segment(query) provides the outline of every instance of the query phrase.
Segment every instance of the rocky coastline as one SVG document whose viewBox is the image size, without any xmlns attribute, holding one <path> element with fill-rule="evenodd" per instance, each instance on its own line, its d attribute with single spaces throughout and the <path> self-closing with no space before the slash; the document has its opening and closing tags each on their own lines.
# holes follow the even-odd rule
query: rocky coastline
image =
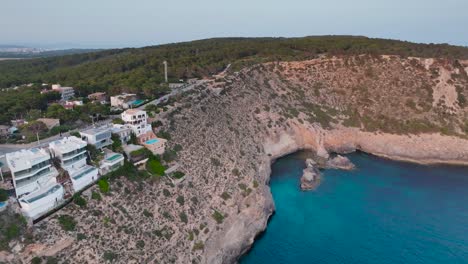
<svg viewBox="0 0 468 264">
<path fill-rule="evenodd" d="M 371 133 L 349 128 L 340 128 L 328 131 L 316 126 L 306 126 L 295 123 L 290 123 L 290 129 L 277 133 L 265 141 L 265 149 L 267 153 L 267 160 L 262 166 L 270 166 L 276 159 L 301 150 L 307 150 L 315 152 L 320 157 L 329 157 L 329 153 L 347 154 L 357 151 L 362 151 L 366 153 L 389 159 L 427 165 L 434 164 L 468 165 L 468 140 L 436 134 L 410 135 L 397 135 L 381 133 Z M 268 220 L 274 211 L 274 201 L 267 201 L 268 208 L 259 209 L 258 212 L 263 212 L 263 217 L 258 217 L 260 224 L 251 230 L 237 230 L 238 233 L 251 232 L 246 241 L 238 244 L 244 246 L 218 257 L 203 263 L 235 263 L 252 245 L 256 236 L 264 231 Z M 326 160 L 325 166 L 334 164 L 336 169 L 354 169 L 354 165 L 347 162 L 338 154 L 335 161 Z M 270 170 L 263 170 L 262 175 L 268 183 L 270 175 Z M 267 200 L 272 199 L 271 193 L 264 193 Z M 238 254 L 229 255 L 234 252 Z M 265 186 L 270 192 L 269 187 Z"/>
</svg>

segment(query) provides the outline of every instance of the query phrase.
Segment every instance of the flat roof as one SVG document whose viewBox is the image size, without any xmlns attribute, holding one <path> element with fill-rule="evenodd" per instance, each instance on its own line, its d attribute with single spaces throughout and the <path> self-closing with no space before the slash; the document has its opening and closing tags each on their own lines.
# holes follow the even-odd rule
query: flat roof
<svg viewBox="0 0 468 264">
<path fill-rule="evenodd" d="M 111 132 L 111 127 L 105 126 L 101 126 L 103 127 L 92 128 L 87 130 L 81 131 L 79 132 L 84 134 L 93 135 L 100 134 L 106 132 Z"/>
<path fill-rule="evenodd" d="M 36 164 L 50 159 L 50 155 L 45 149 L 41 148 L 34 148 L 30 149 L 25 149 L 18 151 L 6 154 L 6 160 L 8 165 L 12 171 L 18 171 L 30 168 Z"/>
<path fill-rule="evenodd" d="M 81 148 L 86 147 L 87 143 L 84 141 L 74 136 L 69 136 L 71 137 L 66 137 L 62 139 L 54 141 L 49 143 L 49 147 L 61 153 L 67 153 Z"/>
</svg>

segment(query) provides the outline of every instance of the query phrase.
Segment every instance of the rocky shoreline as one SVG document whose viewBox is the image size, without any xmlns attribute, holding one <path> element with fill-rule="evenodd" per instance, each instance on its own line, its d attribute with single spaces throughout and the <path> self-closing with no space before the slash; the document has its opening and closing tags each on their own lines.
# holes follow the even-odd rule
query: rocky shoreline
<svg viewBox="0 0 468 264">
<path fill-rule="evenodd" d="M 281 157 L 302 150 L 310 150 L 323 157 L 328 157 L 329 153 L 348 154 L 356 151 L 360 151 L 377 156 L 394 160 L 411 162 L 421 164 L 439 164 L 468 165 L 468 140 L 436 134 L 410 135 L 377 134 L 366 132 L 351 128 L 340 128 L 328 131 L 316 126 L 305 126 L 301 124 L 291 123 L 288 130 L 277 133 L 265 141 L 265 149 L 267 153 L 267 160 L 262 166 L 269 166 Z M 274 210 L 274 203 L 270 192 L 264 198 L 272 200 L 267 202 L 268 208 L 259 208 L 258 212 L 263 212 L 263 218 L 259 218 L 259 224 L 251 230 L 237 230 L 237 232 L 251 232 L 243 243 L 239 243 L 242 247 L 222 255 L 219 259 L 213 258 L 203 263 L 234 263 L 249 250 L 258 234 L 264 232 L 266 225 Z M 338 158 L 336 166 L 342 169 L 353 169 L 354 165 L 344 162 L 343 158 Z M 262 174 L 268 184 L 270 174 L 270 170 L 263 170 Z M 273 210 L 270 208 L 273 203 Z M 266 186 L 269 192 L 270 188 Z"/>
</svg>

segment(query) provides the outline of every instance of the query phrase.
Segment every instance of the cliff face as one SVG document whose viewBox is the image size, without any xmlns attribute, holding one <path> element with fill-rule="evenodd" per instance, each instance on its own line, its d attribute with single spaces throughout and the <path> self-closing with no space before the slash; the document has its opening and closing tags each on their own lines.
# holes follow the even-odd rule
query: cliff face
<svg viewBox="0 0 468 264">
<path fill-rule="evenodd" d="M 106 251 L 115 254 L 117 263 L 159 262 L 164 263 L 232 263 L 251 246 L 256 235 L 265 228 L 274 206 L 268 185 L 271 163 L 277 158 L 300 149 L 311 149 L 324 158 L 331 152 L 345 153 L 358 149 L 381 156 L 427 163 L 443 162 L 468 164 L 467 111 L 463 98 L 468 97 L 466 63 L 455 61 L 410 59 L 388 56 L 356 56 L 358 57 L 326 58 L 303 62 L 285 62 L 260 65 L 226 76 L 224 81 L 205 84 L 182 96 L 170 110 L 156 116 L 164 122 L 162 129 L 170 133 L 169 149 L 176 144 L 183 146 L 177 157 L 178 169 L 186 173 L 185 180 L 177 183 L 166 178 L 159 182 L 130 182 L 126 180 L 111 183 L 112 194 L 101 201 L 89 200 L 87 209 L 79 209 L 73 204 L 59 212 L 73 215 L 77 221 L 77 232 L 61 232 L 55 217 L 38 224 L 36 235 L 38 243 L 50 244 L 65 237 L 75 238 L 79 232 L 88 237 L 77 241 L 59 253 L 59 257 L 74 262 L 82 261 L 101 262 Z"/>
</svg>

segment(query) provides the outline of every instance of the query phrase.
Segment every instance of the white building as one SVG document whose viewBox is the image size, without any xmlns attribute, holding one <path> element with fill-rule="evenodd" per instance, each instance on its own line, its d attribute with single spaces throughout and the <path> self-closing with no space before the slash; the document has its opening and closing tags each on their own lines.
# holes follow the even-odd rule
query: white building
<svg viewBox="0 0 468 264">
<path fill-rule="evenodd" d="M 130 109 L 125 111 L 121 114 L 121 116 L 122 120 L 128 125 L 131 127 L 136 136 L 138 136 L 148 132 L 152 131 L 151 125 L 147 123 L 147 114 L 145 111 L 137 109 Z"/>
<path fill-rule="evenodd" d="M 130 140 L 132 131 L 133 131 L 131 127 L 127 125 L 116 124 L 115 123 L 111 129 L 111 131 L 112 133 L 118 135 L 122 143 L 123 144 L 127 143 Z"/>
<path fill-rule="evenodd" d="M 65 192 L 63 186 L 59 184 L 50 184 L 52 185 L 45 186 L 39 190 L 30 194 L 23 196 L 18 200 L 20 204 L 22 213 L 28 217 L 34 220 L 45 214 L 60 205 L 63 201 Z"/>
<path fill-rule="evenodd" d="M 99 170 L 101 175 L 104 175 L 115 170 L 124 165 L 124 157 L 122 154 L 113 152 L 111 151 L 107 151 L 104 158 L 100 163 L 100 166 Z"/>
<path fill-rule="evenodd" d="M 11 172 L 15 189 L 16 195 L 22 211 L 25 216 L 36 219 L 61 204 L 64 197 L 64 187 L 57 183 L 56 178 L 58 174 L 57 170 L 51 165 L 49 153 L 44 149 L 32 148 L 34 149 L 23 150 L 6 154 L 6 158 L 7 164 Z"/>
<path fill-rule="evenodd" d="M 101 149 L 112 144 L 111 135 L 111 127 L 106 126 L 95 128 L 94 128 L 79 132 L 83 140 L 99 149 Z"/>
<path fill-rule="evenodd" d="M 44 149 L 35 148 L 29 149 L 6 154 L 6 162 L 11 172 L 15 189 L 16 195 L 18 198 L 23 195 L 37 191 L 43 186 L 56 183 L 56 177 L 58 173 L 55 168 L 51 165 L 49 153 Z"/>
<path fill-rule="evenodd" d="M 68 173 L 72 182 L 74 191 L 78 192 L 98 179 L 98 169 L 92 166 L 86 164 L 86 158 L 87 160 L 86 142 L 76 137 L 71 136 L 49 143 L 49 148 L 53 156 L 59 158 L 63 169 L 67 170 Z"/>
<path fill-rule="evenodd" d="M 59 84 L 53 84 L 52 86 L 52 90 L 55 91 L 59 92 L 61 95 L 61 100 L 65 101 L 70 99 L 74 97 L 74 88 L 72 87 L 63 87 Z"/>
</svg>

